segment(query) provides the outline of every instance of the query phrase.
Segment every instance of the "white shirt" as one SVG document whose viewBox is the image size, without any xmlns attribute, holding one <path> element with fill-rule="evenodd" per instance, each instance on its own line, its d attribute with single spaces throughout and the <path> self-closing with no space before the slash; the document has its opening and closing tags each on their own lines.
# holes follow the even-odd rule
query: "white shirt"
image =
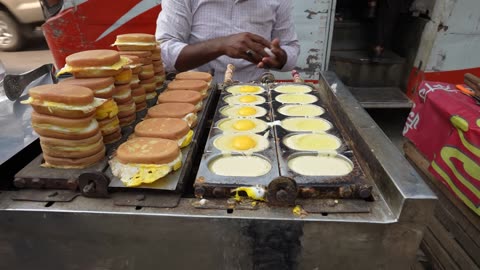
<svg viewBox="0 0 480 270">
<path fill-rule="evenodd" d="M 287 61 L 281 71 L 289 71 L 294 69 L 299 53 L 300 47 L 294 27 L 292 16 L 292 0 L 162 0 L 162 9 L 157 20 L 156 39 L 161 42 L 162 58 L 167 71 L 175 71 L 175 63 L 182 49 L 189 44 L 193 44 L 212 39 L 242 32 L 249 32 L 259 35 L 269 41 L 279 37 L 281 47 L 287 54 Z M 196 69 L 202 71 L 209 71 L 214 68 L 215 82 L 222 82 L 227 64 L 232 63 L 236 68 L 234 74 L 234 80 L 245 82 L 258 79 L 266 70 L 257 68 L 256 65 L 242 59 L 233 59 L 227 56 L 222 56 Z"/>
</svg>

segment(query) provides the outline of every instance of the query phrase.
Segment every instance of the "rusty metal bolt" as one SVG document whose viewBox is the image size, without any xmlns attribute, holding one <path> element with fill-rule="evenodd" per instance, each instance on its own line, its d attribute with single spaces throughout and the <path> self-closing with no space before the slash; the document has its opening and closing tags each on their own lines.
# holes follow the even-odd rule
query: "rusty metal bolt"
<svg viewBox="0 0 480 270">
<path fill-rule="evenodd" d="M 369 198 L 371 195 L 371 191 L 372 191 L 371 187 L 368 187 L 364 186 L 359 189 L 359 194 L 360 198 L 365 199 Z"/>
<path fill-rule="evenodd" d="M 68 179 L 66 183 L 67 188 L 71 190 L 76 190 L 78 186 L 78 183 L 76 179 Z"/>
<path fill-rule="evenodd" d="M 143 201 L 147 198 L 146 197 L 144 194 L 140 194 L 136 196 L 136 200 L 139 201 Z"/>
<path fill-rule="evenodd" d="M 314 197 L 315 191 L 315 189 L 311 188 L 302 188 L 300 191 L 303 198 L 310 198 Z"/>
<path fill-rule="evenodd" d="M 26 184 L 26 183 L 25 179 L 21 178 L 15 178 L 14 181 L 14 186 L 18 188 L 24 188 Z"/>
<path fill-rule="evenodd" d="M 213 196 L 218 197 L 224 197 L 226 193 L 224 188 L 219 187 L 215 187 L 213 190 Z"/>
<path fill-rule="evenodd" d="M 286 191 L 282 189 L 276 192 L 276 200 L 280 202 L 286 202 L 288 199 L 288 195 L 287 191 Z"/>
<path fill-rule="evenodd" d="M 31 186 L 34 188 L 42 188 L 44 184 L 44 181 L 41 179 L 37 178 L 33 178 L 31 181 Z"/>
<path fill-rule="evenodd" d="M 341 186 L 339 189 L 339 193 L 340 197 L 345 198 L 350 198 L 352 196 L 353 192 L 350 186 Z"/>
<path fill-rule="evenodd" d="M 82 191 L 84 194 L 88 194 L 95 193 L 95 184 L 94 182 L 90 182 L 88 185 L 84 186 Z"/>
<path fill-rule="evenodd" d="M 205 188 L 198 186 L 196 188 L 195 186 L 195 191 L 194 191 L 196 199 L 197 198 L 203 198 L 203 195 L 204 197 L 206 191 Z"/>
</svg>

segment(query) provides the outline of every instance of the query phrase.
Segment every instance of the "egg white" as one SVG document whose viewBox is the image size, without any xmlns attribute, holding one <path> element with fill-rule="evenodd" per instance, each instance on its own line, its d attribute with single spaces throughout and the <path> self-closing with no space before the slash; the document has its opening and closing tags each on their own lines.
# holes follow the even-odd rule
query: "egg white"
<svg viewBox="0 0 480 270">
<path fill-rule="evenodd" d="M 266 102 L 266 100 L 264 97 L 256 95 L 233 95 L 226 97 L 224 100 L 230 105 L 255 105 L 262 104 Z M 240 97 L 241 98 L 244 96 L 254 96 L 258 99 L 257 100 L 249 103 L 245 103 L 240 101 Z"/>
<path fill-rule="evenodd" d="M 223 134 L 216 138 L 213 142 L 214 147 L 221 151 L 228 152 L 248 153 L 259 152 L 264 150 L 268 148 L 269 144 L 268 140 L 264 137 L 257 134 L 249 133 L 237 133 L 233 134 Z M 253 148 L 245 150 L 240 150 L 236 149 L 231 146 L 235 137 L 238 136 L 247 136 L 251 138 L 257 144 Z"/>
<path fill-rule="evenodd" d="M 268 127 L 267 123 L 264 121 L 254 118 L 247 119 L 255 123 L 256 126 L 253 129 L 244 131 L 236 130 L 233 126 L 233 124 L 237 121 L 243 119 L 235 118 L 229 118 L 227 119 L 223 119 L 217 122 L 216 126 L 224 132 L 227 133 L 240 133 L 242 132 L 257 133 L 265 131 Z"/>
<path fill-rule="evenodd" d="M 235 105 L 233 106 L 229 106 L 223 107 L 220 111 L 221 114 L 228 117 L 241 118 L 256 118 L 265 116 L 267 114 L 267 110 L 264 108 L 259 106 L 239 105 Z M 238 114 L 238 112 L 241 108 L 245 108 L 243 107 L 251 107 L 256 109 L 256 114 L 249 116 L 242 116 Z"/>
</svg>

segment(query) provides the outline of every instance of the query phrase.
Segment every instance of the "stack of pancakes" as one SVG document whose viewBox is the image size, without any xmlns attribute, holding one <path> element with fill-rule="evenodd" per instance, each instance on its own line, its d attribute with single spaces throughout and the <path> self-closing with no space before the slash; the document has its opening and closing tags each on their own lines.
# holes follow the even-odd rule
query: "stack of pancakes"
<svg viewBox="0 0 480 270">
<path fill-rule="evenodd" d="M 163 63 L 161 55 L 161 50 L 159 46 L 157 46 L 155 50 L 152 50 L 152 63 L 154 67 L 154 71 L 156 84 L 157 88 L 161 88 L 163 86 L 166 77 Z"/>
<path fill-rule="evenodd" d="M 132 78 L 130 83 L 131 93 L 133 100 L 136 105 L 136 111 L 139 112 L 144 110 L 147 108 L 146 97 L 146 92 L 142 85 L 140 85 L 139 75 L 142 70 L 142 64 L 140 58 L 137 56 L 125 55 L 131 62 L 129 65 L 132 71 Z"/>
<path fill-rule="evenodd" d="M 194 105 L 189 103 L 163 103 L 154 106 L 147 110 L 147 118 L 176 118 L 180 119 L 184 121 L 192 128 L 196 126 L 198 119 L 197 113 L 196 109 Z"/>
<path fill-rule="evenodd" d="M 98 121 L 103 138 L 103 143 L 108 144 L 118 141 L 121 137 L 121 130 L 119 125 L 118 112 L 118 108 L 116 102 L 112 99 L 115 92 L 114 79 L 113 77 L 104 77 L 102 78 L 69 78 L 59 82 L 60 85 L 75 85 L 88 88 L 93 91 L 94 96 L 97 98 L 107 99 L 108 100 L 96 109 L 95 118 Z"/>
<path fill-rule="evenodd" d="M 66 65 L 57 75 L 68 72 L 73 74 L 76 80 L 67 83 L 90 87 L 100 97 L 110 99 L 103 106 L 99 108 L 98 120 L 106 143 L 112 143 L 118 141 L 121 137 L 120 127 L 132 123 L 135 119 L 135 105 L 132 100 L 129 85 L 132 74 L 131 69 L 127 66 L 130 62 L 129 58 L 121 57 L 117 51 L 111 50 L 89 50 L 69 55 L 66 59 Z M 109 91 L 113 81 L 115 86 L 113 91 Z M 90 79 L 90 82 L 85 83 L 86 79 Z M 84 82 L 77 81 L 81 78 Z M 105 88 L 100 88 L 100 86 L 105 86 Z"/>
<path fill-rule="evenodd" d="M 84 168 L 94 164 L 104 158 L 105 154 L 105 147 L 99 125 L 95 118 L 96 109 L 107 100 L 95 98 L 92 91 L 88 88 L 76 85 L 62 84 L 55 85 L 43 85 L 29 89 L 30 98 L 23 103 L 31 105 L 34 110 L 31 115 L 32 127 L 39 135 L 45 163 L 41 166 L 57 168 Z"/>
<path fill-rule="evenodd" d="M 144 89 L 146 93 L 146 99 L 149 100 L 156 98 L 156 91 L 157 79 L 156 81 L 152 55 L 157 52 L 157 43 L 154 35 L 139 33 L 132 33 L 130 34 L 126 34 L 118 35 L 114 44 L 120 52 L 121 55 L 138 56 L 142 65 L 142 70 L 138 75 L 140 82 L 140 84 Z M 158 59 L 158 56 L 153 57 Z"/>
</svg>

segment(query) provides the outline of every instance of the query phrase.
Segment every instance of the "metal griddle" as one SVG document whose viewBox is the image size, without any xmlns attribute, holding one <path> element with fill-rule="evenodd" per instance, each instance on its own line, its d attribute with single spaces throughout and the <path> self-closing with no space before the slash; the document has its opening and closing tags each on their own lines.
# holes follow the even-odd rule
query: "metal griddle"
<svg viewBox="0 0 480 270">
<path fill-rule="evenodd" d="M 352 172 L 345 176 L 335 177 L 320 176 L 316 177 L 311 177 L 298 174 L 289 169 L 287 163 L 290 158 L 300 155 L 318 155 L 318 152 L 301 152 L 290 149 L 283 144 L 283 138 L 293 133 L 284 129 L 279 123 L 287 117 L 277 113 L 278 108 L 284 105 L 274 99 L 280 94 L 272 90 L 276 87 L 283 84 L 256 84 L 268 90 L 260 95 L 266 99 L 266 104 L 260 105 L 267 109 L 267 115 L 258 119 L 265 121 L 270 124 L 268 140 L 270 144 L 266 150 L 252 154 L 270 161 L 272 167 L 271 171 L 265 175 L 257 177 L 229 177 L 217 175 L 209 170 L 209 164 L 217 158 L 227 155 L 245 155 L 240 153 L 222 153 L 213 146 L 213 141 L 223 133 L 217 126 L 218 122 L 229 118 L 221 115 L 221 108 L 229 104 L 224 101 L 229 95 L 227 86 L 222 91 L 212 126 L 201 161 L 195 182 L 195 193 L 196 197 L 215 198 L 229 197 L 231 189 L 244 186 L 261 186 L 268 187 L 267 199 L 274 203 L 277 201 L 277 197 L 282 197 L 293 204 L 296 198 L 366 199 L 371 199 L 373 184 L 365 174 L 352 149 L 342 133 L 337 127 L 339 123 L 331 116 L 319 93 L 320 89 L 307 85 L 313 90 L 309 94 L 316 96 L 318 101 L 312 104 L 325 108 L 325 113 L 319 117 L 332 123 L 333 128 L 326 133 L 337 136 L 342 142 L 342 146 L 337 151 L 337 155 L 351 162 L 354 168 Z"/>
</svg>

